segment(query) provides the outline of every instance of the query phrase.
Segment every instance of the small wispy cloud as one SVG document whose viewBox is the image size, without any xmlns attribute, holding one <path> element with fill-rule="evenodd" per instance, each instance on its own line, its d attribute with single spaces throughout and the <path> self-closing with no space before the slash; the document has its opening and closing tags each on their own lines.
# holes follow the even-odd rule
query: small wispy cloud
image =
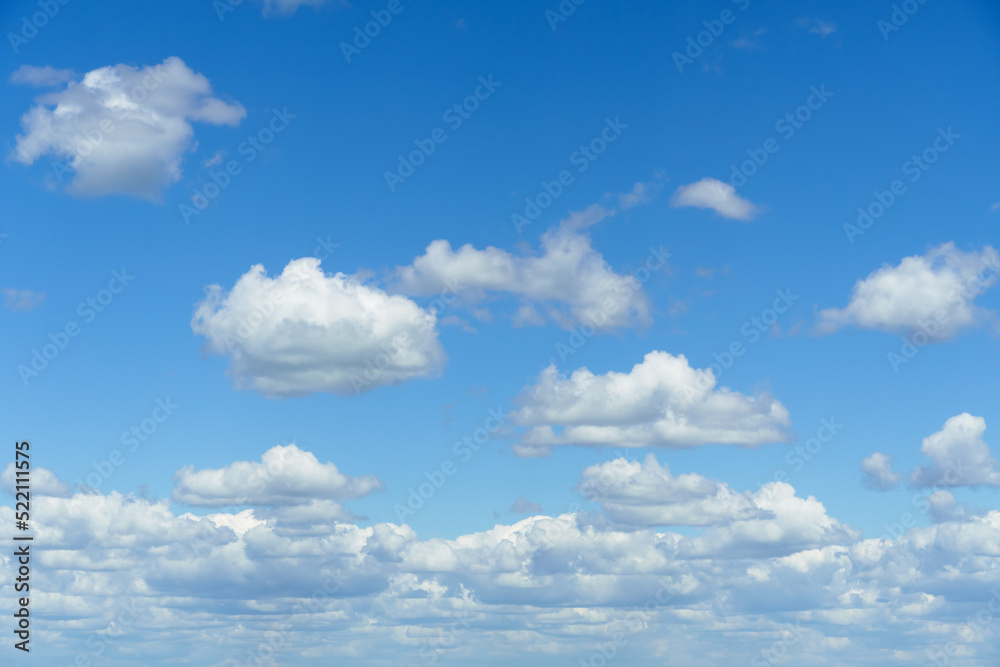
<svg viewBox="0 0 1000 667">
<path fill-rule="evenodd" d="M 803 29 L 807 29 L 811 33 L 824 38 L 837 31 L 837 25 L 832 22 L 809 17 L 801 17 L 796 22 L 796 26 Z"/>
<path fill-rule="evenodd" d="M 763 48 L 762 47 L 758 39 L 767 32 L 767 28 L 762 27 L 754 31 L 742 34 L 741 36 L 731 42 L 732 46 L 739 49 L 750 50 Z"/>
<path fill-rule="evenodd" d="M 31 290 L 20 290 L 7 288 L 2 290 L 4 297 L 4 307 L 10 310 L 24 312 L 32 310 L 42 303 L 45 297 L 44 293 L 35 292 Z"/>
<path fill-rule="evenodd" d="M 532 514 L 537 515 L 542 513 L 542 507 L 539 503 L 526 500 L 524 497 L 520 497 L 513 503 L 509 509 L 510 512 L 517 514 Z"/>
<path fill-rule="evenodd" d="M 68 82 L 74 75 L 73 71 L 68 69 L 59 69 L 48 66 L 38 67 L 27 65 L 23 65 L 11 74 L 9 80 L 13 84 L 46 87 L 57 85 Z"/>
</svg>

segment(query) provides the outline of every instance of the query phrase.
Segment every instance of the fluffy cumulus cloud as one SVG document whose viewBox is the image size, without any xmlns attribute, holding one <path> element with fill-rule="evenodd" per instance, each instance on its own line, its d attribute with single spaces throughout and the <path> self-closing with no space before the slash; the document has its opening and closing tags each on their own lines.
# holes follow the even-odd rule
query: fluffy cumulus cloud
<svg viewBox="0 0 1000 667">
<path fill-rule="evenodd" d="M 605 513 L 611 520 L 625 525 L 700 526 L 728 524 L 735 520 L 765 515 L 764 511 L 755 505 L 750 493 L 738 493 L 725 484 L 704 477 L 696 473 L 687 473 L 673 477 L 668 466 L 661 465 L 652 453 L 642 463 L 621 458 L 586 468 L 583 472 L 577 489 L 588 499 L 600 503 Z"/>
<path fill-rule="evenodd" d="M 191 466 L 181 469 L 174 477 L 173 501 L 199 507 L 225 507 L 243 505 L 266 506 L 282 506 L 301 505 L 318 500 L 340 500 L 359 497 L 384 488 L 382 483 L 376 476 L 354 477 L 343 475 L 333 463 L 321 464 L 312 453 L 302 451 L 293 444 L 286 446 L 276 446 L 264 453 L 260 462 L 240 461 L 221 469 L 194 470 Z"/>
<path fill-rule="evenodd" d="M 33 502 L 37 543 L 46 547 L 32 556 L 33 578 L 46 583 L 31 598 L 45 614 L 45 641 L 36 647 L 43 664 L 73 664 L 78 654 L 110 664 L 194 662 L 198 664 L 355 665 L 432 664 L 468 665 L 488 656 L 494 662 L 534 665 L 603 663 L 609 650 L 622 665 L 768 664 L 779 656 L 793 664 L 922 664 L 954 642 L 962 647 L 961 659 L 948 664 L 994 664 L 1000 632 L 1000 511 L 962 512 L 943 490 L 934 494 L 933 521 L 889 537 L 866 538 L 829 516 L 819 500 L 799 497 L 788 483 L 766 484 L 751 495 L 695 474 L 674 476 L 654 460 L 607 462 L 584 470 L 584 479 L 601 478 L 604 516 L 575 510 L 554 516 L 538 515 L 451 538 L 422 538 L 409 526 L 377 521 L 368 526 L 328 517 L 322 530 L 309 529 L 325 511 L 309 494 L 285 494 L 285 489 L 345 484 L 332 466 L 296 449 L 273 492 L 291 504 L 198 516 L 178 513 L 169 502 L 112 492 L 41 495 Z M 684 505 L 701 517 L 691 536 L 657 529 L 637 510 L 642 498 L 668 514 L 672 505 Z M 238 462 L 222 469 L 226 485 L 239 495 L 259 469 Z M 14 560 L 0 554 L 0 579 L 5 595 L 13 595 Z M 634 521 L 626 526 L 610 518 L 616 504 Z M 14 508 L 3 505 L 0 519 L 10 524 Z M 13 619 L 8 615 L 2 629 L 10 633 Z M 849 632 L 860 623 L 868 633 Z"/>
<path fill-rule="evenodd" d="M 917 487 L 1000 486 L 1000 463 L 992 455 L 988 445 L 983 439 L 986 426 L 984 418 L 963 413 L 947 420 L 941 430 L 923 439 L 921 453 L 930 460 L 930 465 L 918 468 L 911 473 L 911 483 Z"/>
<path fill-rule="evenodd" d="M 717 388 L 711 369 L 693 369 L 684 356 L 653 350 L 627 373 L 611 371 L 598 375 L 583 367 L 566 377 L 553 364 L 542 371 L 536 383 L 524 389 L 515 400 L 522 406 L 515 415 L 515 423 L 529 428 L 513 448 L 521 456 L 545 455 L 553 445 L 617 446 L 624 447 L 658 446 L 678 448 L 710 444 L 736 445 L 746 447 L 789 441 L 791 437 L 788 409 L 768 394 L 748 396 L 724 387 Z"/>
<path fill-rule="evenodd" d="M 37 97 L 35 105 L 21 119 L 23 134 L 18 136 L 11 157 L 27 166 L 47 155 L 53 157 L 52 183 L 65 184 L 68 192 L 83 196 L 118 194 L 157 200 L 164 188 L 180 179 L 182 157 L 192 148 L 194 133 L 192 121 L 220 125 L 236 125 L 247 114 L 242 106 L 212 96 L 212 88 L 206 77 L 189 69 L 181 59 L 171 56 L 161 64 L 139 68 L 122 64 L 100 68 L 86 73 L 81 80 L 70 80 L 63 89 Z M 65 72 L 48 68 L 23 68 L 14 74 L 18 82 L 40 85 L 60 84 L 69 77 Z"/>
<path fill-rule="evenodd" d="M 230 357 L 230 372 L 238 388 L 255 390 L 269 397 L 288 397 L 324 391 L 347 397 L 379 387 L 439 373 L 447 358 L 438 340 L 437 317 L 404 296 L 391 295 L 348 274 L 325 275 L 317 258 L 303 258 L 290 262 L 278 277 L 269 277 L 261 265 L 254 266 L 227 292 L 216 284 L 206 288 L 206 298 L 197 304 L 192 323 L 192 331 L 206 338 L 206 351 Z"/>
<path fill-rule="evenodd" d="M 897 487 L 902 478 L 901 474 L 892 470 L 892 457 L 876 451 L 870 456 L 863 459 L 861 467 L 862 473 L 862 480 L 865 486 L 871 489 L 881 491 L 887 491 Z"/>
<path fill-rule="evenodd" d="M 65 497 L 70 495 L 71 491 L 70 486 L 60 480 L 46 468 L 37 468 L 31 471 L 28 477 L 31 495 L 40 496 L 56 496 Z M 19 484 L 15 468 L 15 464 L 11 461 L 0 475 L 0 488 L 11 494 L 15 493 L 15 487 Z M 23 476 L 21 479 L 23 484 Z"/>
<path fill-rule="evenodd" d="M 552 321 L 567 329 L 584 321 L 601 330 L 648 324 L 651 320 L 649 299 L 636 276 L 615 272 L 601 254 L 594 249 L 586 229 L 614 215 L 618 209 L 595 205 L 573 213 L 541 236 L 541 249 L 538 253 L 518 254 L 490 246 L 480 250 L 468 243 L 455 250 L 447 240 L 435 240 L 409 265 L 397 268 L 392 279 L 394 290 L 414 296 L 441 295 L 454 305 L 472 306 L 492 296 L 511 295 L 521 302 L 514 318 L 517 324 L 541 324 Z M 647 201 L 655 184 L 636 184 L 632 192 L 619 196 L 619 208 L 626 209 Z M 657 271 L 665 267 L 669 254 L 665 248 L 643 249 L 646 270 Z"/>
<path fill-rule="evenodd" d="M 724 558 L 742 558 L 747 556 L 766 557 L 789 556 L 802 551 L 833 545 L 850 545 L 862 535 L 828 515 L 823 504 L 812 496 L 804 499 L 797 496 L 793 487 L 785 482 L 769 482 L 751 496 L 754 509 L 744 518 L 708 528 L 702 535 L 692 539 L 683 546 L 682 553 L 690 556 Z"/>
<path fill-rule="evenodd" d="M 855 284 L 848 305 L 842 309 L 825 309 L 819 313 L 818 332 L 829 333 L 846 326 L 895 332 L 922 331 L 930 341 L 947 339 L 961 330 L 981 323 L 993 317 L 993 312 L 975 306 L 974 299 L 995 284 L 1000 266 L 1000 257 L 994 248 L 986 245 L 982 250 L 965 252 L 957 249 L 952 241 L 933 248 L 925 254 L 906 257 L 896 266 L 883 266 Z"/>
<path fill-rule="evenodd" d="M 735 491 L 726 484 L 691 472 L 674 477 L 651 453 L 642 463 L 621 458 L 585 469 L 578 488 L 588 498 L 599 503 L 609 519 L 617 523 L 634 526 L 703 526 L 709 528 L 701 536 L 685 543 L 682 552 L 717 557 L 732 557 L 739 554 L 788 555 L 801 550 L 853 542 L 859 535 L 827 515 L 824 506 L 814 498 L 803 499 L 796 496 L 793 486 L 782 482 L 770 482 L 755 493 Z"/>
<path fill-rule="evenodd" d="M 713 178 L 704 178 L 697 182 L 681 186 L 676 190 L 670 204 L 675 207 L 694 207 L 714 210 L 717 214 L 726 218 L 744 221 L 752 220 L 762 210 L 757 205 L 739 196 L 733 186 Z"/>
</svg>

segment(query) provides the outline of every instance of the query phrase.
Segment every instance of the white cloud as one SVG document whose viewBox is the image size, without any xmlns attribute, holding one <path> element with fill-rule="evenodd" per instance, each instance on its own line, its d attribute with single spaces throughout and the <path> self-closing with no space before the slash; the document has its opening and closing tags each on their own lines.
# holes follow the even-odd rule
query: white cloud
<svg viewBox="0 0 1000 667">
<path fill-rule="evenodd" d="M 41 304 L 44 300 L 46 294 L 27 290 L 21 290 L 6 288 L 1 290 L 4 296 L 4 307 L 10 310 L 17 311 L 28 311 L 32 310 Z"/>
<path fill-rule="evenodd" d="M 50 66 L 37 67 L 28 65 L 22 65 L 19 69 L 13 72 L 10 77 L 10 82 L 14 84 L 34 86 L 39 87 L 46 87 L 61 84 L 69 81 L 74 75 L 73 71 L 68 69 L 57 69 Z"/>
<path fill-rule="evenodd" d="M 591 466 L 584 470 L 577 488 L 588 499 L 601 504 L 604 511 L 613 521 L 627 525 L 704 526 L 728 524 L 735 520 L 768 514 L 754 504 L 750 493 L 737 493 L 727 485 L 694 473 L 673 476 L 668 466 L 661 466 L 653 454 L 649 454 L 643 463 L 622 458 Z"/>
<path fill-rule="evenodd" d="M 699 181 L 678 188 L 671 201 L 671 207 L 692 207 L 713 209 L 717 214 L 727 218 L 748 221 L 754 218 L 761 210 L 758 206 L 736 194 L 735 188 L 731 185 L 712 178 L 704 178 Z"/>
<path fill-rule="evenodd" d="M 950 491 L 939 489 L 929 494 L 926 499 L 927 505 L 927 512 L 932 522 L 938 524 L 952 522 L 960 522 L 977 521 L 988 513 L 988 511 L 958 503 Z"/>
<path fill-rule="evenodd" d="M 642 446 L 689 447 L 712 443 L 752 447 L 768 443 L 787 442 L 791 438 L 788 411 L 782 404 L 766 394 L 749 397 L 725 387 L 715 389 L 716 381 L 710 369 L 692 369 L 683 355 L 676 356 L 660 351 L 652 351 L 628 373 L 613 372 L 597 375 L 583 367 L 565 378 L 553 364 L 543 371 L 535 384 L 525 388 L 515 400 L 523 406 L 515 415 L 516 424 L 531 427 L 515 447 L 515 452 L 523 456 L 545 455 L 552 446 L 568 444 L 595 446 L 638 447 Z M 562 427 L 558 434 L 553 426 Z"/>
<path fill-rule="evenodd" d="M 793 487 L 785 482 L 771 482 L 762 486 L 751 498 L 753 506 L 763 516 L 752 516 L 723 525 L 710 527 L 702 534 L 683 545 L 681 553 L 693 557 L 735 558 L 788 556 L 805 550 L 834 545 L 850 545 L 862 535 L 827 515 L 824 505 L 812 496 L 804 499 L 797 496 Z"/>
<path fill-rule="evenodd" d="M 983 440 L 986 424 L 983 418 L 964 413 L 948 419 L 941 430 L 923 439 L 921 453 L 932 461 L 930 466 L 918 468 L 911 473 L 911 481 L 914 486 L 923 488 L 936 486 L 941 487 L 976 486 L 981 485 L 1000 486 L 1000 463 L 992 455 L 988 446 Z"/>
<path fill-rule="evenodd" d="M 354 477 L 343 475 L 333 463 L 321 464 L 312 453 L 303 451 L 293 445 L 275 446 L 264 453 L 260 462 L 239 461 L 221 469 L 194 470 L 193 466 L 188 466 L 175 473 L 173 501 L 199 507 L 227 507 L 240 505 L 277 507 L 311 505 L 312 509 L 323 508 L 313 501 L 338 500 L 360 497 L 384 488 L 383 484 L 376 476 Z"/>
<path fill-rule="evenodd" d="M 206 351 L 231 357 L 230 371 L 238 388 L 251 388 L 269 397 L 287 397 L 327 391 L 342 396 L 355 395 L 379 387 L 439 373 L 447 359 L 437 337 L 436 317 L 406 297 L 387 294 L 347 274 L 325 275 L 317 258 L 303 258 L 290 262 L 279 276 L 271 279 L 260 264 L 253 267 L 226 293 L 217 284 L 206 288 L 206 297 L 197 306 L 192 322 L 192 331 L 207 338 Z"/>
<path fill-rule="evenodd" d="M 122 64 L 90 71 L 79 81 L 71 81 L 64 90 L 39 96 L 36 104 L 20 119 L 24 133 L 18 137 L 11 157 L 28 166 L 48 154 L 60 162 L 53 166 L 56 180 L 61 184 L 70 170 L 74 175 L 66 190 L 81 197 L 120 194 L 158 201 L 164 188 L 180 179 L 182 157 L 193 145 L 193 121 L 219 125 L 235 125 L 247 114 L 239 103 L 230 104 L 212 96 L 211 85 L 206 77 L 191 70 L 179 58 L 169 57 L 160 65 L 137 68 Z"/>
<path fill-rule="evenodd" d="M 796 496 L 794 488 L 783 482 L 768 483 L 755 492 L 737 492 L 726 484 L 691 472 L 674 477 L 668 467 L 661 466 L 652 453 L 641 463 L 621 458 L 584 469 L 578 489 L 588 498 L 600 503 L 605 514 L 614 522 L 634 526 L 706 526 L 706 531 L 680 545 L 680 553 L 694 557 L 775 557 L 836 544 L 849 544 L 857 539 L 858 534 L 828 516 L 822 504 L 812 497 L 803 499 Z"/>
<path fill-rule="evenodd" d="M 880 491 L 887 491 L 897 487 L 903 476 L 891 469 L 892 457 L 876 451 L 870 456 L 863 459 L 861 467 L 863 475 L 863 483 L 869 488 Z"/>
<path fill-rule="evenodd" d="M 894 332 L 920 329 L 932 340 L 942 340 L 952 336 L 962 329 L 976 325 L 993 316 L 992 312 L 975 306 L 974 299 L 996 283 L 1000 261 L 996 250 L 987 245 L 980 251 L 964 252 L 956 249 L 952 241 L 931 249 L 925 254 L 906 257 L 896 267 L 885 265 L 854 285 L 850 302 L 845 309 L 824 309 L 819 314 L 818 332 L 829 333 L 848 325 Z"/>
<path fill-rule="evenodd" d="M 796 20 L 796 25 L 801 28 L 806 29 L 812 34 L 815 34 L 824 38 L 837 31 L 837 25 L 832 22 L 810 17 L 803 17 Z"/>
<path fill-rule="evenodd" d="M 264 10 L 265 15 L 275 14 L 288 15 L 293 14 L 297 11 L 299 7 L 306 6 L 317 7 L 325 4 L 326 0 L 264 0 L 265 5 Z"/>
<path fill-rule="evenodd" d="M 640 526 L 620 526 L 576 510 L 557 516 L 537 516 L 448 539 L 421 539 L 410 526 L 379 522 L 366 527 L 330 518 L 331 501 L 196 516 L 176 513 L 169 503 L 112 492 L 32 499 L 37 542 L 47 547 L 32 556 L 33 576 L 46 582 L 31 599 L 47 610 L 46 636 L 52 664 L 71 664 L 83 645 L 117 663 L 131 664 L 139 654 L 147 664 L 246 664 L 262 654 L 301 666 L 396 664 L 406 657 L 470 665 L 489 660 L 537 666 L 585 661 L 619 631 L 629 640 L 617 646 L 616 659 L 631 665 L 664 660 L 693 667 L 729 664 L 761 654 L 791 625 L 794 665 L 881 663 L 917 664 L 952 640 L 964 647 L 964 662 L 989 665 L 999 633 L 995 623 L 969 621 L 999 597 L 1000 511 L 962 514 L 943 491 L 934 495 L 935 524 L 906 530 L 897 538 L 863 538 L 830 516 L 817 498 L 799 498 L 787 483 L 770 483 L 745 497 L 763 512 L 757 517 L 730 517 L 691 536 Z M 605 463 L 618 487 L 608 493 L 637 507 L 643 493 L 657 504 L 692 503 L 711 496 L 700 476 L 673 476 L 647 459 L 645 464 Z M 332 464 L 313 463 L 282 472 L 283 488 L 300 490 L 318 482 Z M 226 484 L 241 494 L 256 470 L 238 463 L 223 468 Z M 861 623 L 871 635 L 863 641 L 845 641 L 844 632 Z M 0 555 L 0 577 L 9 582 L 16 574 L 10 556 Z M 2 506 L 0 520 L 10 526 L 14 508 Z"/>
<path fill-rule="evenodd" d="M 635 278 L 615 272 L 599 252 L 593 249 L 590 238 L 581 231 L 614 215 L 615 210 L 595 204 L 582 211 L 573 212 L 541 237 L 541 253 L 521 256 L 492 246 L 480 250 L 468 243 L 455 251 L 447 240 L 434 240 L 411 265 L 396 268 L 393 278 L 393 288 L 405 294 L 420 296 L 444 294 L 456 300 L 454 305 L 470 306 L 482 301 L 492 294 L 511 294 L 522 300 L 515 316 L 515 323 L 522 325 L 538 325 L 550 320 L 567 329 L 586 320 L 600 330 L 647 324 L 651 321 L 649 299 Z M 647 197 L 648 186 L 643 185 L 624 198 L 623 208 L 636 205 Z M 662 267 L 666 260 L 664 256 L 657 259 Z"/>
<path fill-rule="evenodd" d="M 656 181 L 652 181 L 647 183 L 640 182 L 635 184 L 631 192 L 619 195 L 618 200 L 618 205 L 621 210 L 627 210 L 635 206 L 650 202 L 658 189 L 660 184 Z"/>
<path fill-rule="evenodd" d="M 733 47 L 746 50 L 752 50 L 762 48 L 759 42 L 758 38 L 767 32 L 767 28 L 761 27 L 751 32 L 742 34 L 741 36 L 731 42 Z"/>
<path fill-rule="evenodd" d="M 49 496 L 68 497 L 71 491 L 70 486 L 60 480 L 50 471 L 41 467 L 30 468 L 28 479 L 31 493 L 37 496 Z M 19 482 L 23 484 L 24 477 L 18 478 L 16 475 L 15 464 L 11 461 L 0 475 L 0 488 L 13 495 Z"/>
<path fill-rule="evenodd" d="M 557 227 L 567 231 L 573 231 L 585 229 L 604 221 L 606 219 L 615 215 L 616 209 L 609 209 L 602 205 L 595 203 L 580 211 L 571 211 L 564 219 L 560 221 Z M 622 195 L 624 199 L 631 195 Z"/>
</svg>

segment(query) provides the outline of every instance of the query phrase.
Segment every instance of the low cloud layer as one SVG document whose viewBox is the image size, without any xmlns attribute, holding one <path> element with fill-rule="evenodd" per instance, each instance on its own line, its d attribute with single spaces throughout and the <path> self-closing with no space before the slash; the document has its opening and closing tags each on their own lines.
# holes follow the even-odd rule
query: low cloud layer
<svg viewBox="0 0 1000 667">
<path fill-rule="evenodd" d="M 279 665 L 390 664 L 402 650 L 434 662 L 466 664 L 477 655 L 530 666 L 586 662 L 617 633 L 628 640 L 613 647 L 622 664 L 644 664 L 654 655 L 696 667 L 732 662 L 733 656 L 765 656 L 780 636 L 794 664 L 920 663 L 949 642 L 962 643 L 969 664 L 988 664 L 994 654 L 1000 597 L 982 576 L 1000 560 L 1000 511 L 960 508 L 945 490 L 932 494 L 931 523 L 904 530 L 899 536 L 864 536 L 830 516 L 819 499 L 800 497 L 788 483 L 770 483 L 751 493 L 691 472 L 675 476 L 651 456 L 641 463 L 618 458 L 587 468 L 580 479 L 603 510 L 535 516 L 450 539 L 420 537 L 410 526 L 376 521 L 367 527 L 336 517 L 335 501 L 310 500 L 304 490 L 343 498 L 374 488 L 365 478 L 346 478 L 332 465 L 293 447 L 274 447 L 257 463 L 237 462 L 214 471 L 179 471 L 176 490 L 180 496 L 219 486 L 240 497 L 282 452 L 287 463 L 265 484 L 260 500 L 287 504 L 206 515 L 178 514 L 169 502 L 112 492 L 41 495 L 35 501 L 36 540 L 47 547 L 33 559 L 33 575 L 47 584 L 32 597 L 46 613 L 47 661 L 69 665 L 84 646 L 122 664 L 169 649 L 174 658 L 206 664 L 242 664 L 271 655 Z M 650 526 L 682 518 L 688 509 L 698 526 L 691 536 Z M 10 583 L 14 565 L 9 556 L 0 556 L 0 576 Z M 861 622 L 871 632 L 864 639 L 844 634 Z M 1 506 L 2 520 L 12 522 L 13 507 Z M 36 479 L 56 479 L 39 467 Z"/>
</svg>

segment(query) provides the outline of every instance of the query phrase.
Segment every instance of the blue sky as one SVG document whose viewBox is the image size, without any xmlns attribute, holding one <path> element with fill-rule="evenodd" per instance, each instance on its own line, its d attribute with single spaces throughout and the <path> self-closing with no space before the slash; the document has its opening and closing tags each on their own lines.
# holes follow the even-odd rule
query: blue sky
<svg viewBox="0 0 1000 667">
<path fill-rule="evenodd" d="M 848 3 L 564 3 L 574 11 L 556 21 L 559 3 L 362 4 L 246 0 L 237 6 L 200 0 L 153 8 L 133 3 L 67 3 L 32 32 L 33 2 L 13 2 L 0 9 L 7 77 L 0 116 L 6 139 L 0 248 L 2 412 L 10 437 L 31 440 L 36 477 L 38 541 L 71 556 L 40 562 L 39 653 L 69 662 L 110 611 L 67 582 L 87 580 L 100 591 L 97 566 L 128 521 L 98 529 L 87 514 L 167 513 L 164 535 L 202 519 L 244 554 L 234 570 L 252 572 L 255 549 L 273 537 L 331 554 L 371 547 L 334 624 L 294 617 L 295 642 L 262 664 L 389 663 L 420 654 L 468 593 L 477 620 L 459 648 L 430 652 L 435 661 L 487 665 L 511 655 L 542 664 L 579 664 L 579 635 L 596 644 L 643 600 L 625 599 L 641 576 L 670 576 L 676 599 L 648 623 L 674 629 L 634 634 L 619 663 L 685 665 L 749 661 L 782 637 L 781 624 L 804 623 L 809 635 L 789 645 L 793 664 L 917 664 L 951 637 L 964 647 L 949 664 L 982 664 L 996 656 L 996 624 L 962 640 L 961 620 L 987 603 L 976 596 L 996 584 L 997 403 L 996 230 L 1000 220 L 995 112 L 1000 13 L 990 2 Z M 455 572 L 487 570 L 501 560 L 492 547 L 445 574 L 441 551 L 562 516 L 610 541 L 679 539 L 671 565 L 607 566 L 628 581 L 606 583 L 625 597 L 589 601 L 585 576 L 611 576 L 584 566 L 543 601 L 526 599 L 500 571 L 469 581 Z M 105 659 L 167 665 L 205 644 L 183 621 L 188 606 L 163 600 L 188 595 L 225 640 L 192 658 L 195 664 L 247 664 L 246 650 L 287 617 L 288 600 L 267 591 L 236 593 L 204 563 L 192 560 L 184 578 L 146 596 L 164 615 L 134 627 Z M 727 615 L 718 610 L 755 590 L 745 577 L 797 557 L 811 592 L 789 603 L 780 587 L 751 594 L 776 603 Z M 850 560 L 907 512 L 916 526 L 874 575 Z M 245 495 L 247 463 L 294 443 L 293 462 Z M 483 427 L 492 410 L 505 420 L 467 461 L 453 446 Z M 455 470 L 414 512 L 399 514 L 411 494 L 450 461 Z M 407 338 L 360 394 L 358 376 L 400 332 Z M 713 567 L 735 568 L 732 580 L 684 597 L 681 590 Z M 905 364 L 891 358 L 935 315 L 939 323 Z M 374 13 L 391 17 L 365 47 L 343 54 Z M 69 326 L 79 330 L 41 369 L 31 359 Z M 545 559 L 512 538 L 524 570 L 542 578 Z M 402 158 L 430 144 L 411 176 L 388 185 Z M 976 461 L 957 484 L 938 480 L 948 461 Z M 148 439 L 128 452 L 121 435 L 146 420 Z M 599 493 L 583 494 L 586 470 L 609 472 Z M 534 616 L 571 608 L 589 620 L 541 621 Z M 586 337 L 578 331 L 609 298 L 614 306 Z M 712 541 L 739 532 L 767 534 L 763 543 Z M 689 380 L 715 362 L 715 382 L 692 389 Z M 915 512 L 913 498 L 934 492 L 937 510 Z M 825 441 L 808 460 L 794 452 L 820 433 Z M 546 204 L 519 230 L 527 200 Z M 87 155 L 73 154 L 85 133 L 98 138 Z M 321 572 L 337 563 L 332 558 L 294 565 Z M 883 631 L 878 638 L 845 622 L 849 617 Z M 856 228 L 860 208 L 876 214 L 868 229 Z M 238 325 L 260 308 L 261 321 L 241 334 Z M 767 504 L 790 488 L 790 510 Z M 348 539 L 333 547 L 317 526 Z M 122 582 L 108 600 L 136 594 Z M 910 558 L 918 574 L 891 570 Z M 149 559 L 142 543 L 125 558 Z M 736 342 L 745 353 L 720 362 Z"/>
</svg>

